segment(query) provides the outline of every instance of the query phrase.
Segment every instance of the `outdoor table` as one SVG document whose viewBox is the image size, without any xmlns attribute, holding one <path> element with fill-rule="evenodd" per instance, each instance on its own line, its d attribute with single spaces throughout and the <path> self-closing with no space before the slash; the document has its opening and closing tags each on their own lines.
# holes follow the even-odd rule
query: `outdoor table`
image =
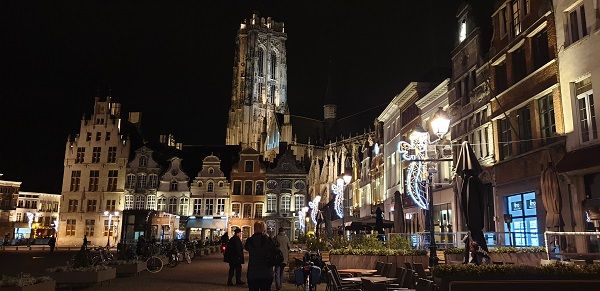
<svg viewBox="0 0 600 291">
<path fill-rule="evenodd" d="M 381 277 L 368 276 L 365 276 L 361 277 L 357 277 L 345 278 L 341 279 L 344 281 L 357 282 L 362 282 L 362 278 L 363 279 L 370 281 L 374 283 L 378 283 L 397 280 L 397 278 Z"/>
<path fill-rule="evenodd" d="M 356 275 L 371 275 L 376 272 L 377 272 L 377 270 L 371 269 L 364 269 L 355 268 L 351 269 L 346 269 L 338 270 L 339 273 L 350 273 Z"/>
</svg>

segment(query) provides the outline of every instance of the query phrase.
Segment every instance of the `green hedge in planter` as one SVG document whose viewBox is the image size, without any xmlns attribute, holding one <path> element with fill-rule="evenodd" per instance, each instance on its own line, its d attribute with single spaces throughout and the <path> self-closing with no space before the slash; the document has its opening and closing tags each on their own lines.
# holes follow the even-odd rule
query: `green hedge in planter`
<svg viewBox="0 0 600 291">
<path fill-rule="evenodd" d="M 0 280 L 0 287 L 23 287 L 38 284 L 44 282 L 50 281 L 53 279 L 47 276 L 37 277 L 32 276 L 29 274 L 23 274 L 19 277 L 15 277 L 4 275 L 3 274 Z"/>
<path fill-rule="evenodd" d="M 490 248 L 489 251 L 491 253 L 546 253 L 546 251 L 544 247 L 521 247 L 523 248 L 515 247 L 497 247 L 493 248 Z M 444 254 L 463 254 L 464 252 L 464 248 L 450 248 L 444 250 Z"/>
<path fill-rule="evenodd" d="M 433 277 L 445 279 L 449 279 L 453 281 L 466 280 L 516 280 L 539 279 L 598 279 L 600 276 L 600 265 L 577 265 L 555 264 L 537 267 L 524 265 L 480 265 L 466 264 L 464 265 L 440 265 L 435 267 L 432 272 Z"/>
<path fill-rule="evenodd" d="M 357 249 L 349 248 L 347 249 L 335 249 L 330 251 L 330 255 L 365 255 L 388 256 L 413 256 L 426 255 L 428 251 L 424 250 L 419 250 L 387 249 Z"/>
</svg>

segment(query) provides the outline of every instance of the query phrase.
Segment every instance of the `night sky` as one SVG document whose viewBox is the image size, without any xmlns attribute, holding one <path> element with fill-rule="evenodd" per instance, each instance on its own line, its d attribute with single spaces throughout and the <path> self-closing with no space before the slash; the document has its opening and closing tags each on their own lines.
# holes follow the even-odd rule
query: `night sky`
<svg viewBox="0 0 600 291">
<path fill-rule="evenodd" d="M 84 1 L 2 2 L 0 16 L 2 57 L 0 83 L 0 107 L 2 111 L 0 153 L 0 173 L 5 173 L 1 179 L 22 181 L 22 191 L 60 193 L 63 169 L 64 148 L 67 136 L 78 131 L 81 115 L 90 113 L 94 95 L 110 86 L 114 98 L 122 103 L 125 111 L 141 111 L 144 135 L 155 138 L 159 133 L 171 132 L 184 144 L 223 144 L 231 95 L 232 71 L 235 40 L 241 19 L 251 17 L 252 11 L 284 22 L 288 36 L 287 47 L 289 108 L 292 114 L 322 119 L 322 102 L 327 81 L 329 59 L 334 64 L 331 72 L 339 118 L 376 106 L 370 114 L 377 116 L 387 104 L 408 82 L 416 80 L 439 79 L 439 72 L 449 67 L 449 54 L 455 43 L 455 18 L 458 0 L 386 1 L 216 1 L 184 1 L 145 2 L 132 1 L 96 2 Z"/>
</svg>

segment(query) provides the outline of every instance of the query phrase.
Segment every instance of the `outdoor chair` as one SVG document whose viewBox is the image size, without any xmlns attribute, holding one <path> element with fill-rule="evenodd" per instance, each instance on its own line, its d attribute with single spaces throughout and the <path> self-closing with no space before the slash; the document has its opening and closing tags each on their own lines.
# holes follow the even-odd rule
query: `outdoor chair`
<svg viewBox="0 0 600 291">
<path fill-rule="evenodd" d="M 391 287 L 387 285 L 384 283 L 375 283 L 369 280 L 363 279 L 361 279 L 362 285 L 362 291 L 388 291 L 403 290 L 407 290 L 407 288 L 403 288 Z"/>
<path fill-rule="evenodd" d="M 375 271 L 374 275 L 382 275 L 384 264 L 385 266 L 385 263 L 380 261 L 377 261 L 375 267 L 376 273 Z"/>
<path fill-rule="evenodd" d="M 433 281 L 427 279 L 421 278 L 417 278 L 416 291 L 434 291 L 435 289 L 435 285 Z"/>
<path fill-rule="evenodd" d="M 332 291 L 362 291 L 359 287 L 355 287 L 358 285 L 353 285 L 353 287 L 347 286 L 349 287 L 345 287 L 341 285 L 340 284 L 335 278 L 332 271 L 328 270 L 326 274 L 327 278 L 328 285 L 327 286 L 327 290 Z"/>
<path fill-rule="evenodd" d="M 429 277 L 426 272 L 424 268 L 423 264 L 419 263 L 414 263 L 413 265 L 413 269 L 416 274 L 417 272 L 418 277 L 426 279 Z"/>
<path fill-rule="evenodd" d="M 406 269 L 405 270 L 405 276 L 403 284 L 401 287 L 405 287 L 411 289 L 415 289 L 416 275 L 413 271 L 414 270 Z"/>
<path fill-rule="evenodd" d="M 330 264 L 329 269 L 331 271 L 334 278 L 338 284 L 339 285 L 345 288 L 359 288 L 360 286 L 361 285 L 357 282 L 353 282 L 343 281 L 342 278 L 346 278 L 353 277 L 353 275 L 351 274 L 344 273 L 340 274 L 337 269 L 336 265 L 331 265 Z"/>
<path fill-rule="evenodd" d="M 391 276 L 390 274 L 393 270 L 394 272 L 393 268 L 393 264 L 391 263 L 385 263 L 382 271 L 380 275 L 386 277 L 393 277 L 393 272 Z"/>
<path fill-rule="evenodd" d="M 329 267 L 328 268 L 332 270 L 334 274 L 335 275 L 340 278 L 345 278 L 354 277 L 354 274 L 350 273 L 344 273 L 339 272 L 336 265 L 331 264 L 327 266 Z"/>
</svg>

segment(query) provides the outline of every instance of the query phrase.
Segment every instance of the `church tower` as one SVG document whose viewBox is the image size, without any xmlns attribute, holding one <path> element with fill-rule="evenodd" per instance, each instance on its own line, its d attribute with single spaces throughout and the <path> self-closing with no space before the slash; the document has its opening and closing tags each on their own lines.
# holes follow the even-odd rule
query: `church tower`
<svg viewBox="0 0 600 291">
<path fill-rule="evenodd" d="M 238 33 L 233 71 L 232 96 L 226 138 L 226 145 L 240 145 L 244 148 L 252 147 L 261 153 L 274 149 L 279 143 L 282 136 L 281 131 L 283 116 L 287 111 L 287 71 L 285 42 L 287 38 L 283 22 L 277 22 L 270 18 L 259 17 L 253 13 L 252 18 L 243 20 Z"/>
</svg>

